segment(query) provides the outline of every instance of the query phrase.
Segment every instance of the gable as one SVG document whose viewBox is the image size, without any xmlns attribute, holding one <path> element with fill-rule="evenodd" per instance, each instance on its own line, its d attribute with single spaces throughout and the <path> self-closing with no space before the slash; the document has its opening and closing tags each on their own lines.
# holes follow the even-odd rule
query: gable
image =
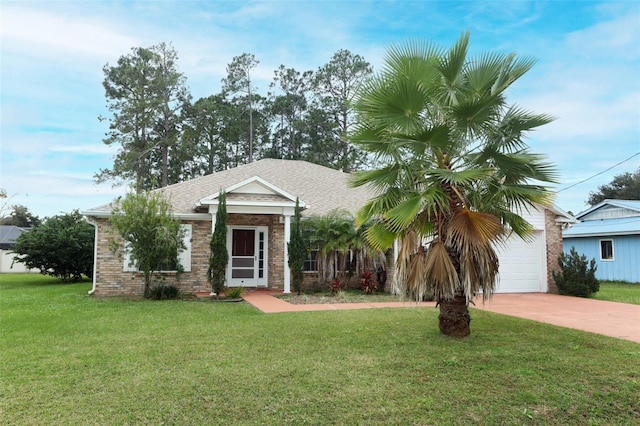
<svg viewBox="0 0 640 426">
<path fill-rule="evenodd" d="M 280 203 L 284 205 L 289 205 L 296 202 L 296 197 L 290 194 L 286 191 L 258 176 L 253 176 L 241 182 L 234 184 L 198 201 L 195 206 L 218 204 L 218 199 L 222 190 L 226 192 L 227 198 L 227 202 L 232 204 L 236 201 L 260 201 L 276 203 Z M 300 201 L 302 208 L 306 207 L 306 203 Z"/>
<path fill-rule="evenodd" d="M 230 213 L 254 213 L 277 214 L 293 214 L 296 202 L 296 197 L 279 187 L 258 176 L 254 176 L 223 189 L 226 193 L 226 199 L 227 211 Z M 221 191 L 199 200 L 196 204 L 196 208 L 208 208 L 209 213 L 214 214 L 217 210 Z M 309 206 L 303 200 L 299 200 L 300 206 L 303 210 Z"/>
<path fill-rule="evenodd" d="M 634 200 L 604 200 L 604 201 L 576 215 L 576 218 L 582 221 L 615 219 L 633 217 L 640 217 L 640 201 Z"/>
</svg>

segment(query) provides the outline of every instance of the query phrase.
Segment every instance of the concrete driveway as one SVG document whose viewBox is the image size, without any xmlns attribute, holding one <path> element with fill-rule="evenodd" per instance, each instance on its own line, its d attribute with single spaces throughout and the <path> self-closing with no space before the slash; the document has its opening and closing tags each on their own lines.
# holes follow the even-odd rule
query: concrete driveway
<svg viewBox="0 0 640 426">
<path fill-rule="evenodd" d="M 640 343 L 640 305 L 636 305 L 543 293 L 523 293 L 519 294 L 497 294 L 483 305 L 481 300 L 476 301 L 475 308 L 570 328 L 596 333 Z"/>
<path fill-rule="evenodd" d="M 640 343 L 640 305 L 636 305 L 540 293 L 523 293 L 519 294 L 497 294 L 484 304 L 481 299 L 475 301 L 475 308 L 569 328 L 600 334 Z M 414 303 L 408 302 L 323 304 L 294 305 L 273 296 L 280 293 L 262 291 L 247 291 L 242 295 L 246 301 L 265 313 L 272 313 L 329 310 L 359 309 L 391 307 L 435 307 L 435 302 Z"/>
</svg>

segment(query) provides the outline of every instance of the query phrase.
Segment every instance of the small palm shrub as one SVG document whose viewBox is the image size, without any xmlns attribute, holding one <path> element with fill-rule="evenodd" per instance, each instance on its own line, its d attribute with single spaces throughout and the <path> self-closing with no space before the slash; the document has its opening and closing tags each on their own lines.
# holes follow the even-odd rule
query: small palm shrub
<svg viewBox="0 0 640 426">
<path fill-rule="evenodd" d="M 365 294 L 374 294 L 377 288 L 377 284 L 375 280 L 374 282 L 373 276 L 373 272 L 365 269 L 362 274 L 360 280 L 360 284 L 362 289 Z"/>
<path fill-rule="evenodd" d="M 149 298 L 153 300 L 163 300 L 176 299 L 179 297 L 180 293 L 179 289 L 175 286 L 171 285 L 165 285 L 159 284 L 161 285 L 156 285 L 151 288 Z"/>
<path fill-rule="evenodd" d="M 585 255 L 581 255 L 576 251 L 575 247 L 572 247 L 569 254 L 562 253 L 558 260 L 561 272 L 552 271 L 553 278 L 558 288 L 559 294 L 583 297 L 588 297 L 599 291 L 599 281 L 595 278 L 595 274 L 597 267 L 595 259 L 592 259 L 588 262 Z"/>
<path fill-rule="evenodd" d="M 240 286 L 238 287 L 230 287 L 226 288 L 225 293 L 224 291 L 226 297 L 230 299 L 236 299 L 240 298 L 244 290 L 244 286 Z"/>
</svg>

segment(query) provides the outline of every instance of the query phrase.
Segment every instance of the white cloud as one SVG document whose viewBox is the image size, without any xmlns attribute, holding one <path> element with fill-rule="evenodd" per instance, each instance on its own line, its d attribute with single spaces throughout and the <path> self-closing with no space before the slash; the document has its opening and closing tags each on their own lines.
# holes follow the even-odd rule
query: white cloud
<svg viewBox="0 0 640 426">
<path fill-rule="evenodd" d="M 3 186 L 12 196 L 10 200 L 10 205 L 19 204 L 26 205 L 33 214 L 43 217 L 69 212 L 75 209 L 85 210 L 109 203 L 115 198 L 126 193 L 126 188 L 118 187 L 113 188 L 108 184 L 97 185 L 85 177 L 69 173 L 57 175 L 53 173 L 42 172 L 28 175 L 11 175 L 3 176 Z"/>
<path fill-rule="evenodd" d="M 24 7 L 18 4 L 4 4 L 2 12 L 2 27 L 0 31 L 5 49 L 20 50 L 34 55 L 87 57 L 102 61 L 105 56 L 117 58 L 120 54 L 136 44 L 136 40 L 131 37 L 122 34 L 117 27 L 106 23 L 101 20 L 86 14 L 79 20 L 76 15 L 64 12 L 64 9 L 49 8 L 45 11 L 30 7 Z"/>
<path fill-rule="evenodd" d="M 69 153 L 83 155 L 93 155 L 98 154 L 113 155 L 117 153 L 117 147 L 103 144 L 95 143 L 90 144 L 76 145 L 55 145 L 50 147 L 49 151 L 56 153 Z"/>
<path fill-rule="evenodd" d="M 592 60 L 594 55 L 607 59 L 617 58 L 615 60 L 637 60 L 640 56 L 640 28 L 638 15 L 632 13 L 626 14 L 615 19 L 598 23 L 588 28 L 568 34 L 566 41 L 566 46 L 568 51 L 580 54 Z"/>
<path fill-rule="evenodd" d="M 633 28 L 633 18 L 637 19 L 637 15 L 631 15 L 632 20 L 625 16 L 571 33 L 546 51 L 544 60 L 530 72 L 519 87 L 514 99 L 525 108 L 538 112 L 549 113 L 557 117 L 556 121 L 540 129 L 535 135 L 558 159 L 575 159 L 580 153 L 593 155 L 607 143 L 607 150 L 601 155 L 609 161 L 620 160 L 639 149 L 640 131 L 638 111 L 640 111 L 640 64 L 637 60 L 638 55 L 633 53 L 634 61 L 628 61 L 631 52 L 636 52 L 640 49 L 640 33 L 637 28 Z M 597 164 L 590 162 L 589 166 L 596 168 Z M 620 49 L 629 51 L 622 54 Z"/>
</svg>

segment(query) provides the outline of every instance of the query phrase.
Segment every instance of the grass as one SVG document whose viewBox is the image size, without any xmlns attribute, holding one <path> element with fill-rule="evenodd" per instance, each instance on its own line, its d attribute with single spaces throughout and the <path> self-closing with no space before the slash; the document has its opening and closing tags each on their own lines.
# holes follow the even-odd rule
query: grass
<svg viewBox="0 0 640 426">
<path fill-rule="evenodd" d="M 615 282 L 607 281 L 601 281 L 599 291 L 591 298 L 602 300 L 626 303 L 640 305 L 640 283 Z"/>
<path fill-rule="evenodd" d="M 59 285 L 45 276 L 0 276 L 0 409 L 3 424 L 91 425 L 96 424 L 277 424 L 518 425 L 636 424 L 640 414 L 640 344 L 481 311 L 473 310 L 472 336 L 462 341 L 439 336 L 436 310 L 409 308 L 262 314 L 246 303 L 230 304 L 177 301 L 100 300 L 86 296 L 90 283 Z"/>
</svg>

